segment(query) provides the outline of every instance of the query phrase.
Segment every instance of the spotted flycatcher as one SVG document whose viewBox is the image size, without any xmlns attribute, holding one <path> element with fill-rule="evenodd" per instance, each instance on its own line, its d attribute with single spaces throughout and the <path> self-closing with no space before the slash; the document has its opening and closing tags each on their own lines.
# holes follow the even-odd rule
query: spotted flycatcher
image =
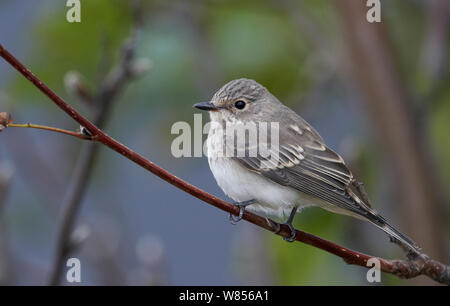
<svg viewBox="0 0 450 306">
<path fill-rule="evenodd" d="M 293 241 L 295 234 L 292 221 L 297 211 L 303 207 L 316 206 L 337 213 L 347 215 L 368 221 L 384 231 L 392 238 L 406 246 L 415 254 L 419 249 L 416 243 L 389 224 L 371 205 L 362 185 L 358 184 L 340 156 L 328 148 L 317 131 L 291 109 L 284 105 L 263 86 L 250 79 L 237 79 L 228 83 L 215 93 L 211 101 L 194 104 L 195 108 L 210 111 L 211 125 L 207 141 L 207 152 L 210 168 L 218 184 L 225 193 L 235 201 L 240 208 L 240 216 L 231 220 L 235 222 L 241 220 L 245 208 L 271 216 L 289 216 L 286 223 L 292 231 L 291 237 L 285 240 Z M 240 139 L 232 139 L 238 129 L 264 125 L 264 126 L 277 125 L 276 134 L 259 129 L 255 132 L 257 136 L 252 138 L 250 129 L 241 135 Z M 250 150 L 256 146 L 250 139 L 256 139 L 257 150 Z M 262 147 L 271 154 L 262 154 Z M 263 133 L 267 137 L 260 137 Z"/>
</svg>

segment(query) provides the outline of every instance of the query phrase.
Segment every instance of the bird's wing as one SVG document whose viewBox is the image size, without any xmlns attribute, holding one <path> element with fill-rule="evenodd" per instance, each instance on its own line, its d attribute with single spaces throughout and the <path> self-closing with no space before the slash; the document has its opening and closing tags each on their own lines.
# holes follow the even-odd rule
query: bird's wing
<svg viewBox="0 0 450 306">
<path fill-rule="evenodd" d="M 291 187 L 311 196 L 315 197 L 355 214 L 372 219 L 377 215 L 370 205 L 357 196 L 351 182 L 353 176 L 341 157 L 326 146 L 320 136 L 303 118 L 300 122 L 291 124 L 281 133 L 278 146 L 270 147 L 270 144 L 266 144 L 270 152 L 275 154 L 268 157 L 262 157 L 260 153 L 255 156 L 233 157 L 243 166 L 281 185 Z M 275 161 L 272 156 L 276 156 Z"/>
</svg>

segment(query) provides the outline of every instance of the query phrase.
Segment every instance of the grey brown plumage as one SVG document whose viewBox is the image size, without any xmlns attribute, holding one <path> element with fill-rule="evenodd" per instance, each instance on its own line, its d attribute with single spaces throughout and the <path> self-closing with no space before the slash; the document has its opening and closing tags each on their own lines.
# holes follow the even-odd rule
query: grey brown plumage
<svg viewBox="0 0 450 306">
<path fill-rule="evenodd" d="M 244 79 L 239 79 L 230 82 L 221 88 L 213 97 L 214 105 L 224 111 L 218 114 L 211 114 L 211 118 L 216 121 L 220 121 L 224 126 L 227 121 L 251 122 L 259 124 L 265 122 L 269 125 L 275 121 L 279 123 L 279 145 L 273 148 L 269 145 L 271 141 L 269 133 L 265 146 L 275 151 L 277 159 L 274 161 L 271 156 L 256 155 L 234 156 L 230 158 L 246 169 L 261 176 L 274 183 L 297 190 L 309 196 L 330 204 L 326 209 L 360 218 L 371 222 L 413 250 L 420 250 L 415 242 L 390 225 L 370 204 L 352 183 L 354 179 L 353 175 L 346 165 L 342 157 L 326 146 L 324 141 L 317 131 L 302 118 L 289 108 L 284 105 L 265 88 L 252 80 Z M 244 98 L 252 111 L 240 112 L 233 109 L 233 101 Z M 246 153 L 252 148 L 246 147 Z"/>
</svg>

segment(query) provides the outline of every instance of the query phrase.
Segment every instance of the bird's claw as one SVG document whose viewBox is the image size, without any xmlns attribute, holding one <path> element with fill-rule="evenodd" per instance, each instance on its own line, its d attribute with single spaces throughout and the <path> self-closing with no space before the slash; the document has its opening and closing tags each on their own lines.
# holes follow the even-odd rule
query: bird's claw
<svg viewBox="0 0 450 306">
<path fill-rule="evenodd" d="M 294 227 L 291 223 L 284 223 L 282 224 L 288 226 L 291 232 L 291 233 L 290 237 L 283 237 L 284 240 L 288 242 L 291 242 L 295 241 L 296 233 L 296 231 Z M 278 223 L 270 219 L 267 219 L 274 230 L 272 231 L 276 234 L 280 233 L 281 229 L 281 225 Z"/>
<path fill-rule="evenodd" d="M 288 226 L 291 232 L 289 237 L 283 237 L 283 241 L 284 240 L 287 242 L 291 242 L 295 241 L 296 235 L 296 230 L 292 224 L 292 222 L 297 211 L 297 206 L 294 206 L 292 210 L 288 219 L 287 222 L 284 223 L 284 225 Z"/>
<path fill-rule="evenodd" d="M 289 237 L 283 237 L 283 241 L 284 240 L 287 242 L 294 242 L 296 237 L 296 231 L 292 224 L 288 223 L 285 223 L 289 228 L 291 232 L 291 236 Z"/>
<path fill-rule="evenodd" d="M 246 206 L 253 204 L 257 201 L 253 199 L 251 200 L 240 202 L 238 202 L 232 203 L 236 206 L 240 208 L 238 217 L 230 213 L 229 217 L 230 223 L 234 225 L 238 223 L 241 219 L 242 221 L 243 216 Z"/>
<path fill-rule="evenodd" d="M 238 208 L 240 208 L 239 214 L 240 215 L 236 216 L 230 213 L 229 218 L 230 222 L 232 225 L 236 225 L 241 219 L 242 221 L 243 214 L 245 210 L 245 207 L 242 206 Z"/>
<path fill-rule="evenodd" d="M 293 219 L 295 214 L 297 210 L 297 207 L 294 207 L 287 221 L 288 222 L 283 223 L 283 225 L 287 225 L 291 232 L 291 233 L 289 237 L 283 237 L 284 241 L 291 242 L 295 241 L 296 235 L 296 230 L 292 224 Z M 275 234 L 279 234 L 281 230 L 281 225 L 278 223 L 270 219 L 266 218 L 267 221 L 270 226 Z"/>
</svg>

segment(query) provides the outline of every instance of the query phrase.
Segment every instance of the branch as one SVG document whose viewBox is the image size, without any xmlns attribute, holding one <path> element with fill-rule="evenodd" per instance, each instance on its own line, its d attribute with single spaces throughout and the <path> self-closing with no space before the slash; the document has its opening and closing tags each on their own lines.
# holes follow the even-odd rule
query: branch
<svg viewBox="0 0 450 306">
<path fill-rule="evenodd" d="M 54 132 L 63 134 L 75 137 L 81 139 L 85 140 L 89 140 L 91 136 L 84 135 L 83 133 L 52 127 L 34 124 L 30 123 L 20 124 L 13 123 L 9 123 L 4 127 L 11 127 L 28 128 L 39 129 Z"/>
<path fill-rule="evenodd" d="M 176 187 L 221 210 L 239 216 L 239 208 L 206 192 L 199 188 L 179 178 L 130 149 L 109 136 L 80 114 L 55 93 L 33 74 L 10 53 L 0 45 L 0 55 L 10 64 L 22 74 L 69 116 L 88 130 L 92 136 L 92 140 L 103 144 Z M 424 256 L 420 256 L 413 260 L 390 260 L 379 258 L 381 271 L 403 278 L 411 278 L 421 275 L 425 275 L 434 280 L 441 283 L 450 284 L 450 267 Z M 373 257 L 347 248 L 300 230 L 296 230 L 295 240 L 323 250 L 339 257 L 349 264 L 367 267 L 367 261 Z M 272 220 L 264 218 L 252 213 L 245 211 L 243 215 L 243 219 L 260 227 L 284 237 L 290 237 L 290 229 L 284 224 L 278 224 Z"/>
<path fill-rule="evenodd" d="M 93 166 L 97 156 L 99 147 L 94 143 L 89 143 L 83 148 L 78 161 L 69 187 L 63 201 L 61 218 L 57 238 L 54 261 L 51 266 L 49 285 L 58 285 L 64 265 L 64 261 L 68 255 L 74 248 L 71 237 L 77 215 L 82 203 L 82 199 L 86 191 L 93 170 Z M 141 65 L 137 65 L 134 61 L 137 31 L 137 29 L 133 29 L 131 36 L 126 39 L 122 49 L 120 61 L 110 74 L 101 82 L 99 92 L 94 95 L 81 94 L 86 92 L 80 82 L 75 82 L 76 88 L 75 92 L 81 93 L 80 97 L 85 101 L 88 96 L 89 105 L 95 107 L 96 115 L 95 113 L 94 124 L 100 129 L 104 127 L 111 111 L 113 103 L 123 90 L 125 84 L 137 76 L 145 72 Z M 91 138 L 89 132 L 84 132 L 88 135 L 87 139 Z"/>
</svg>

